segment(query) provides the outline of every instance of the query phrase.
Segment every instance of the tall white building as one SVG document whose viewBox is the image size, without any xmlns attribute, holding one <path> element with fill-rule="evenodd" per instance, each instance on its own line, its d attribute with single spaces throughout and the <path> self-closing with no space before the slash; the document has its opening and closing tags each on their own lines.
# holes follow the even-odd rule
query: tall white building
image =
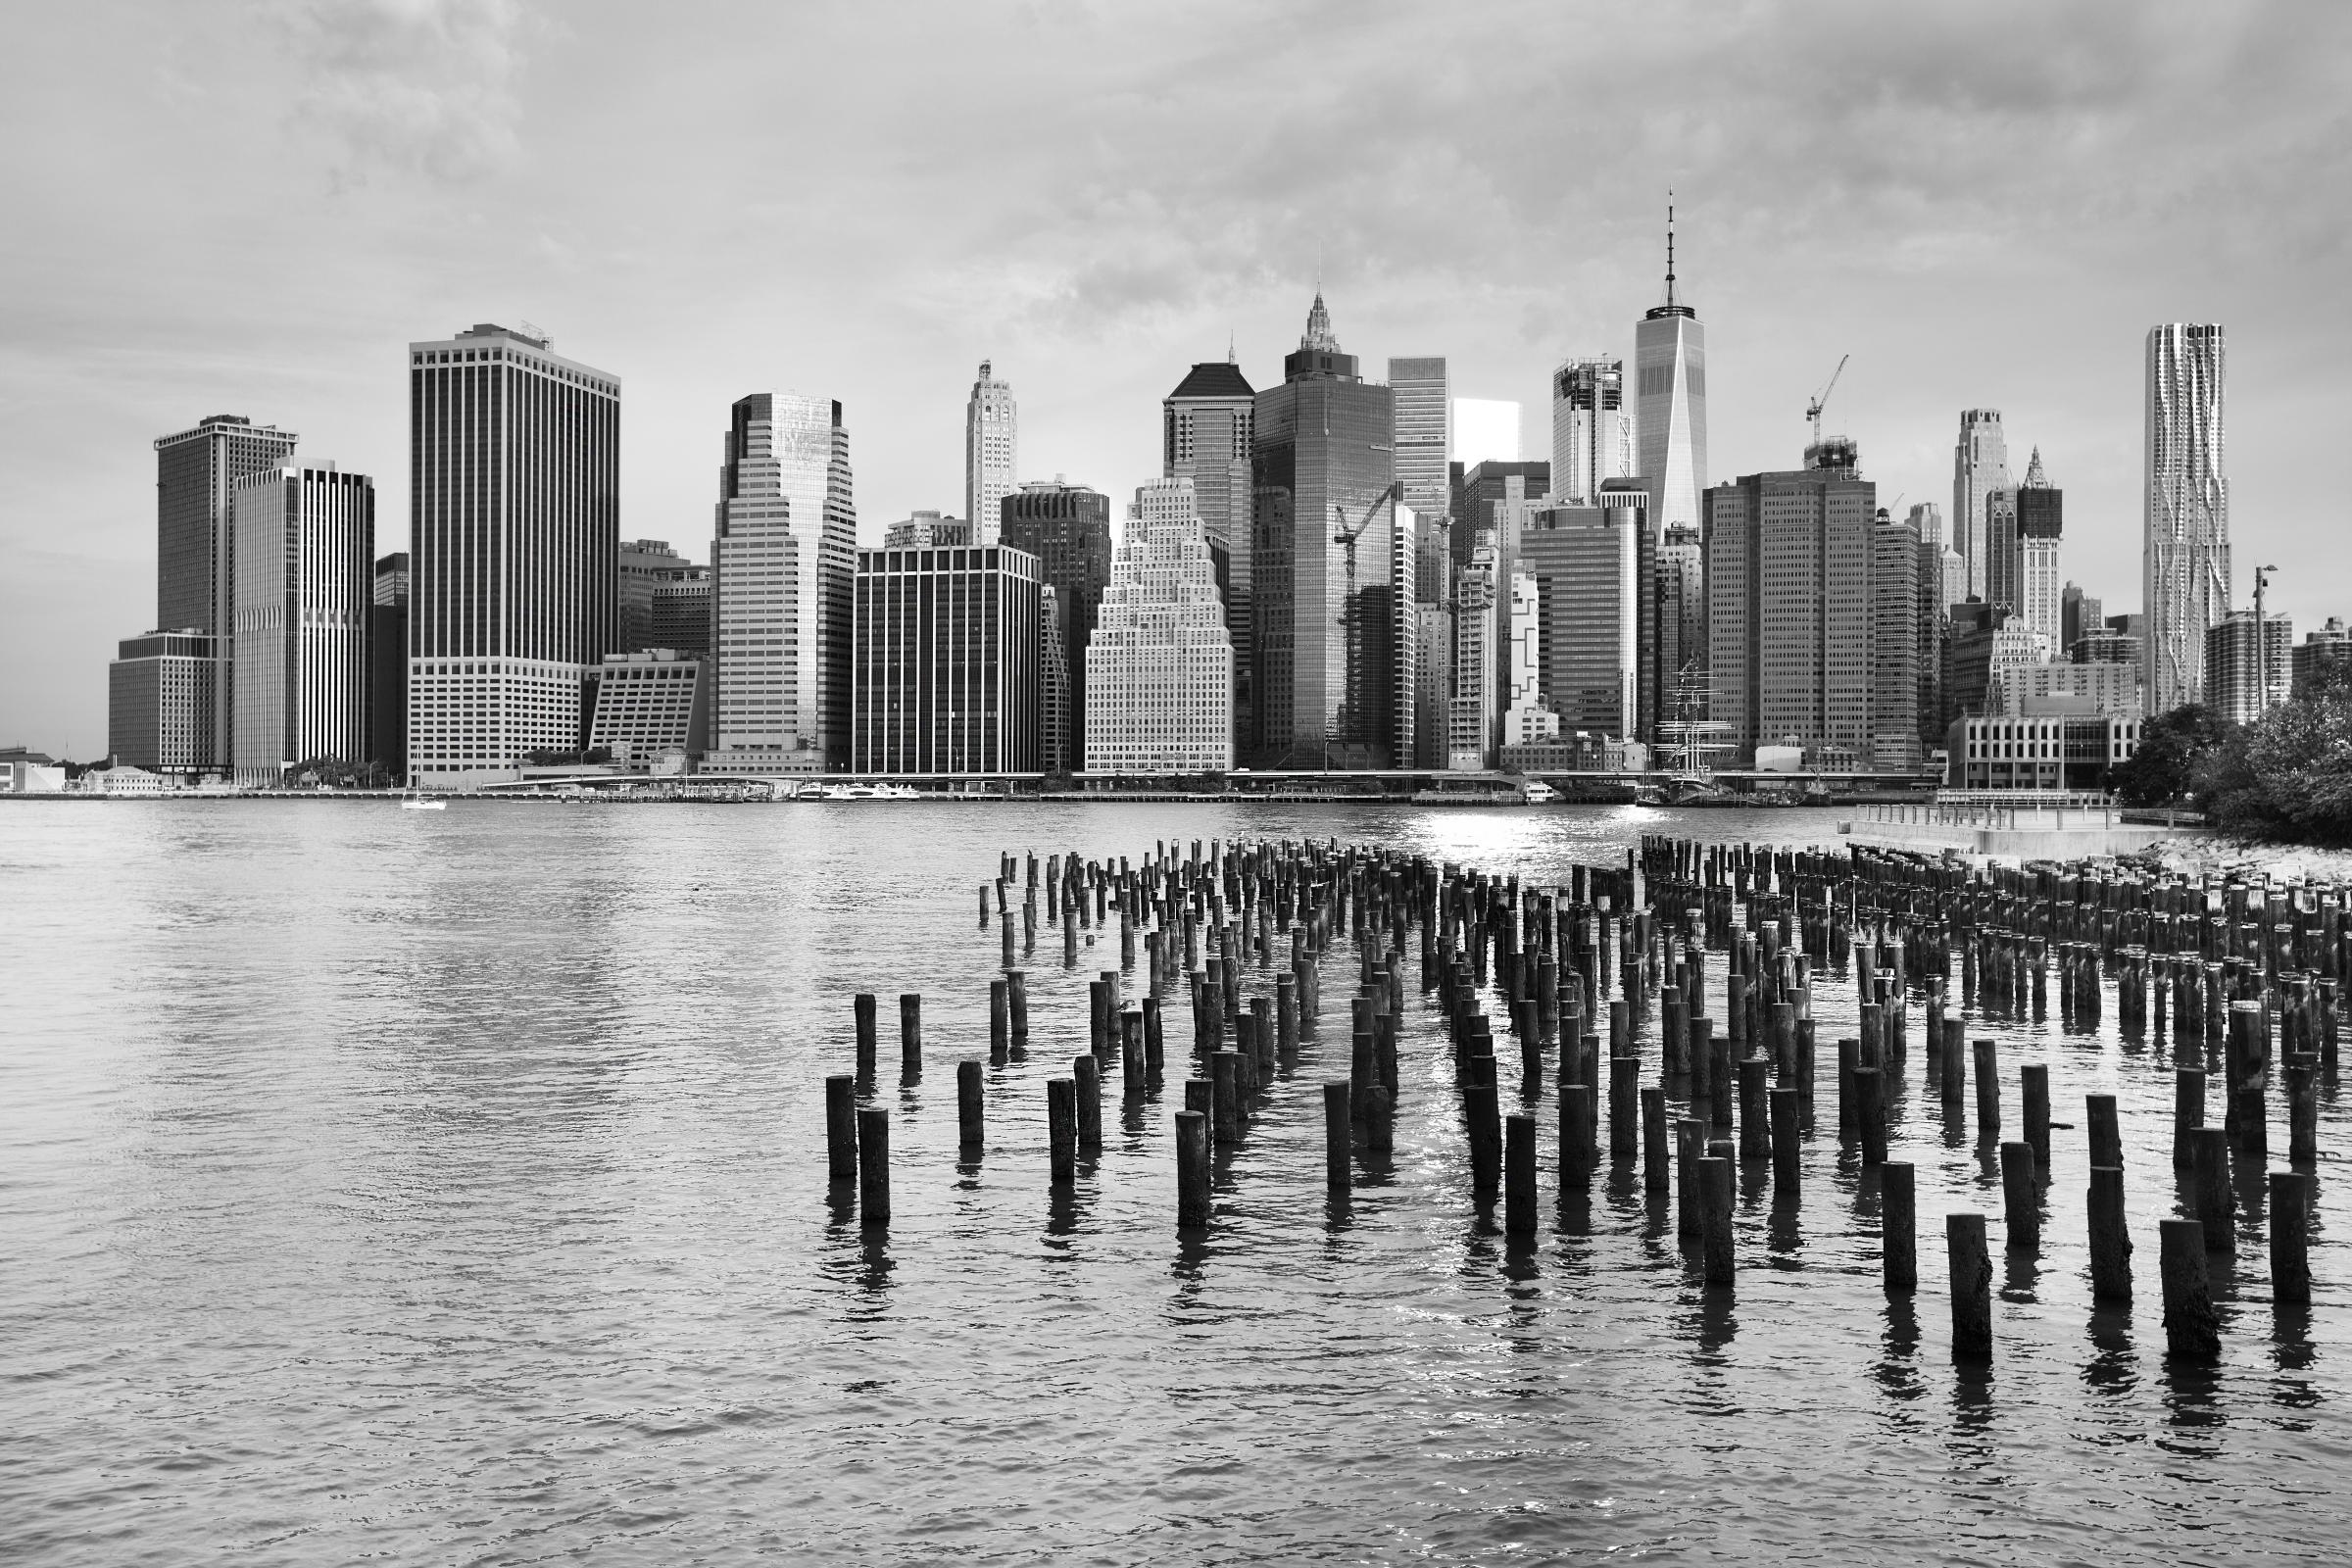
<svg viewBox="0 0 2352 1568">
<path fill-rule="evenodd" d="M 1994 598 L 1994 543 L 1990 534 L 1988 503 L 1993 493 L 2011 487 L 2000 413 L 1996 410 L 1973 409 L 1962 412 L 1956 446 L 1951 525 L 1953 543 L 1964 559 L 1966 595 L 1989 601 Z"/>
<path fill-rule="evenodd" d="M 1121 773 L 1227 772 L 1233 766 L 1233 655 L 1207 540 L 1190 478 L 1156 480 L 1140 488 L 1112 559 L 1111 575 L 1086 654 L 1085 767 L 1091 772 Z"/>
<path fill-rule="evenodd" d="M 2146 468 L 2143 575 L 2144 591 L 2143 693 L 2148 714 L 2153 717 L 2204 699 L 2206 634 L 2229 614 L 2231 583 L 2225 457 L 2224 334 L 2221 324 L 2171 323 L 2151 328 L 2146 339 Z"/>
<path fill-rule="evenodd" d="M 1679 525 L 1701 526 L 1701 497 L 1707 482 L 1705 337 L 1694 310 L 1678 301 L 1675 268 L 1673 207 L 1669 204 L 1667 235 L 1667 263 L 1664 303 L 1648 310 L 1636 327 L 1636 421 L 1639 472 L 1650 485 L 1649 522 L 1655 532 Z"/>
<path fill-rule="evenodd" d="M 409 770 L 413 784 L 457 790 L 513 777 L 533 752 L 574 752 L 581 745 L 584 680 L 618 641 L 618 430 L 621 388 L 612 374 L 553 355 L 546 337 L 484 322 L 444 341 L 411 343 L 412 496 Z"/>
<path fill-rule="evenodd" d="M 2049 484 L 2036 447 L 2032 451 L 2026 478 L 2017 491 L 2019 609 L 2029 627 L 2049 637 L 2052 647 L 2064 652 L 2063 628 L 2062 492 Z"/>
<path fill-rule="evenodd" d="M 1541 597 L 1537 577 L 1529 571 L 1516 571 L 1509 578 L 1508 623 L 1501 745 L 1507 748 L 1557 740 L 1561 730 L 1559 715 L 1549 708 L 1543 690 L 1544 658 Z"/>
<path fill-rule="evenodd" d="M 1631 409 L 1625 405 L 1623 361 L 1612 358 L 1568 359 L 1551 373 L 1552 437 L 1550 486 L 1552 498 L 1565 503 L 1594 505 L 1603 480 L 1634 475 L 1634 428 Z"/>
<path fill-rule="evenodd" d="M 991 361 L 982 361 L 966 404 L 966 516 L 973 526 L 976 543 L 984 547 L 997 544 L 1002 534 L 1001 501 L 1017 489 L 1017 409 L 1008 383 L 994 376 Z"/>
<path fill-rule="evenodd" d="M 269 469 L 239 479 L 232 494 L 235 540 L 233 771 L 240 784 L 273 786 L 293 764 L 323 757 L 354 764 L 368 760 L 368 625 L 373 599 L 374 494 L 370 478 L 327 466 Z"/>
<path fill-rule="evenodd" d="M 1402 501 L 1424 518 L 1444 515 L 1448 506 L 1447 465 L 1453 451 L 1453 413 L 1449 393 L 1447 363 L 1444 357 L 1391 358 L 1388 362 L 1388 382 L 1394 394 L 1394 443 L 1396 478 L 1402 488 Z"/>
<path fill-rule="evenodd" d="M 1446 764 L 1450 770 L 1481 771 L 1494 766 L 1499 632 L 1496 585 L 1497 556 L 1491 534 L 1482 534 L 1472 551 L 1471 564 L 1459 573 L 1454 613 L 1454 690 L 1449 712 Z"/>
<path fill-rule="evenodd" d="M 840 402 L 791 393 L 759 393 L 735 402 L 724 443 L 713 556 L 715 674 L 709 768 L 725 771 L 830 771 L 849 766 L 855 580 L 857 564 L 856 520 L 846 430 Z"/>
</svg>

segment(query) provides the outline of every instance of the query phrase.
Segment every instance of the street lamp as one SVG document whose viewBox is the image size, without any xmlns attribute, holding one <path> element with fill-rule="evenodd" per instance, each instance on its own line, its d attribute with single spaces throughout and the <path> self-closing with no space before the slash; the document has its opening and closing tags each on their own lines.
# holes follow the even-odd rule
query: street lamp
<svg viewBox="0 0 2352 1568">
<path fill-rule="evenodd" d="M 2267 621 L 2264 609 L 2268 576 L 2278 569 L 2274 564 L 2255 567 L 2254 612 L 2256 697 L 2255 713 L 2258 718 L 2267 709 Z"/>
</svg>

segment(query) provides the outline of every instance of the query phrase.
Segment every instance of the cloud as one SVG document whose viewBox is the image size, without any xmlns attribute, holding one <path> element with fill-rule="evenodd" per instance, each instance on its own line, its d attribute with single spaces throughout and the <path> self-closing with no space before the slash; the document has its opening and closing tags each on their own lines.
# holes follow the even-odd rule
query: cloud
<svg viewBox="0 0 2352 1568">
<path fill-rule="evenodd" d="M 463 184 L 517 167 L 522 155 L 519 78 L 525 17 L 514 0 L 297 0 L 273 12 L 292 57 L 292 79 L 301 85 L 289 112 L 290 126 L 300 140 L 316 141 L 336 188 L 362 186 L 387 174 Z"/>
</svg>

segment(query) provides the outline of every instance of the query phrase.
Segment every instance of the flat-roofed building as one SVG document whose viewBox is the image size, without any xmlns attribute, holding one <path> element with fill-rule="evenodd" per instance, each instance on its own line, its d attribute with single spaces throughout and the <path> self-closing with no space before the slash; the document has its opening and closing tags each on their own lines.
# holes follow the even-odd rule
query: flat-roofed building
<svg viewBox="0 0 2352 1568">
<path fill-rule="evenodd" d="M 416 786 L 458 790 L 515 778 L 530 755 L 578 750 L 583 730 L 583 681 L 617 640 L 619 380 L 609 372 L 552 354 L 547 337 L 482 322 L 448 339 L 409 345 L 412 432 L 411 618 L 409 773 Z"/>
<path fill-rule="evenodd" d="M 2264 613 L 2259 640 L 2253 611 L 2230 611 L 2205 632 L 2203 659 L 2206 708 L 2231 723 L 2251 723 L 2269 709 L 2285 703 L 2292 695 L 2292 620 L 2284 613 Z"/>
<path fill-rule="evenodd" d="M 2320 630 L 2307 633 L 2304 643 L 2292 645 L 2290 661 L 2293 695 L 2298 698 L 2310 695 L 2317 683 L 2329 671 L 2352 671 L 2352 633 L 2348 633 L 2341 617 L 2330 616 Z"/>
<path fill-rule="evenodd" d="M 223 771 L 215 706 L 224 678 L 218 669 L 220 639 L 194 630 L 158 630 L 120 642 L 119 656 L 109 668 L 109 753 L 115 762 L 184 782 Z"/>
<path fill-rule="evenodd" d="M 1042 581 L 1055 590 L 1055 612 L 1069 690 L 1058 716 L 1061 727 L 1058 737 L 1049 736 L 1046 747 L 1074 760 L 1086 756 L 1085 732 L 1089 717 L 1086 654 L 1112 572 L 1112 541 L 1107 495 L 1058 475 L 1051 481 L 1028 481 L 1001 499 L 1001 542 L 1037 558 Z"/>
<path fill-rule="evenodd" d="M 672 751 L 699 759 L 709 747 L 709 662 L 675 650 L 654 649 L 607 655 L 595 675 L 587 746 L 610 749 L 614 761 L 642 769 Z"/>
<path fill-rule="evenodd" d="M 2058 700 L 2057 710 L 2035 710 L 2039 705 L 2029 704 L 2027 711 L 2014 715 L 1970 716 L 1955 720 L 1947 731 L 1946 786 L 1957 789 L 2018 791 L 2086 791 L 2101 788 L 2108 769 L 2132 758 L 2142 733 L 2139 716 L 2066 710 L 2076 700 Z"/>
<path fill-rule="evenodd" d="M 367 475 L 309 466 L 259 472 L 238 481 L 233 505 L 237 543 L 233 688 L 240 694 L 234 717 L 233 777 L 241 785 L 272 787 L 296 764 L 325 758 L 358 767 L 369 760 L 368 642 L 374 590 L 374 490 Z"/>
<path fill-rule="evenodd" d="M 857 555 L 851 767 L 859 774 L 951 777 L 1033 774 L 1041 772 L 1041 576 L 1035 556 L 1000 545 L 922 550 L 864 550 Z"/>
</svg>

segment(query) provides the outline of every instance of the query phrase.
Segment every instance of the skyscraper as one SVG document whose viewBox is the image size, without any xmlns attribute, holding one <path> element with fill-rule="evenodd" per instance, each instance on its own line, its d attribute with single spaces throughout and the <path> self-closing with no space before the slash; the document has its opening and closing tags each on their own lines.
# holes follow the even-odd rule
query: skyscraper
<svg viewBox="0 0 2352 1568">
<path fill-rule="evenodd" d="M 1685 523 L 1660 532 L 1654 575 L 1654 648 L 1656 719 L 1676 718 L 1686 694 L 1693 698 L 1692 710 L 1680 716 L 1695 719 L 1704 717 L 1707 618 L 1704 556 L 1701 529 Z"/>
<path fill-rule="evenodd" d="M 1087 676 L 1086 657 L 1104 593 L 1112 578 L 1112 546 L 1108 497 L 1085 485 L 1070 484 L 1058 477 L 1051 481 L 1030 481 L 1002 500 L 1002 543 L 1036 557 L 1042 581 L 1054 591 L 1054 622 L 1062 642 L 1058 654 L 1066 670 L 1069 687 L 1061 734 L 1046 736 L 1046 753 L 1066 756 L 1074 768 L 1086 755 Z"/>
<path fill-rule="evenodd" d="M 1923 748 L 1942 745 L 1944 734 L 1942 711 L 1943 645 L 1953 590 L 1964 583 L 1965 567 L 1945 543 L 1940 509 L 1931 502 L 1912 505 L 1906 521 L 1917 541 L 1916 646 L 1918 737 Z"/>
<path fill-rule="evenodd" d="M 1137 492 L 1085 654 L 1088 713 L 1084 763 L 1089 772 L 1185 774 L 1227 771 L 1233 766 L 1231 645 L 1191 481 L 1181 476 L 1145 485 Z"/>
<path fill-rule="evenodd" d="M 1386 767 L 1409 752 L 1413 722 L 1412 554 L 1397 550 L 1397 529 L 1404 513 L 1394 488 L 1392 389 L 1364 382 L 1333 334 L 1327 307 L 1317 293 L 1298 349 L 1285 359 L 1285 382 L 1257 394 L 1254 413 L 1252 602 L 1258 758 L 1267 765 L 1317 765 L 1327 754 L 1338 766 Z"/>
<path fill-rule="evenodd" d="M 755 393 L 734 403 L 725 438 L 713 555 L 715 692 L 710 765 L 729 771 L 835 771 L 849 765 L 856 526 L 848 438 L 840 402 L 791 393 Z"/>
<path fill-rule="evenodd" d="M 1623 361 L 1603 358 L 1571 358 L 1552 371 L 1552 444 L 1550 458 L 1551 496 L 1562 502 L 1591 504 L 1603 480 L 1632 476 L 1634 469 L 1632 411 L 1623 406 Z"/>
<path fill-rule="evenodd" d="M 2171 323 L 2150 328 L 2146 341 L 2146 485 L 2145 494 L 2143 698 L 2151 718 L 2203 699 L 2205 634 L 2229 612 L 2231 584 L 2225 449 L 2225 343 L 2221 324 Z"/>
<path fill-rule="evenodd" d="M 1042 594 L 1036 558 L 1010 547 L 860 550 L 856 556 L 853 764 L 858 773 L 967 776 L 1036 774 L 1042 770 L 1040 667 Z"/>
<path fill-rule="evenodd" d="M 982 361 L 967 401 L 965 515 L 975 529 L 975 542 L 983 546 L 996 543 L 999 536 L 1002 499 L 1015 488 L 1017 465 L 1017 411 L 1008 382 L 994 377 L 991 362 Z"/>
<path fill-rule="evenodd" d="M 1664 303 L 1648 310 L 1636 328 L 1636 420 L 1640 473 L 1651 486 L 1650 521 L 1653 528 L 1702 524 L 1701 509 L 1707 471 L 1704 334 L 1694 310 L 1678 301 L 1673 208 L 1670 199 L 1667 231 L 1667 260 Z"/>
<path fill-rule="evenodd" d="M 1231 358 L 1224 362 L 1198 362 L 1163 402 L 1163 478 L 1191 478 L 1204 535 L 1220 569 L 1219 585 L 1233 653 L 1233 722 L 1237 753 L 1249 748 L 1256 731 L 1251 658 L 1254 577 L 1250 468 L 1255 398 L 1253 390 Z M 1082 663 L 1084 643 L 1072 645 L 1073 662 Z"/>
<path fill-rule="evenodd" d="M 1538 505 L 1517 543 L 1513 579 L 1532 578 L 1537 595 L 1542 690 L 1564 734 L 1582 730 L 1621 740 L 1641 738 L 1654 726 L 1657 671 L 1644 656 L 1656 648 L 1655 545 L 1645 517 L 1649 492 L 1637 481 L 1619 480 L 1589 502 Z"/>
<path fill-rule="evenodd" d="M 1447 767 L 1454 771 L 1483 771 L 1495 766 L 1499 722 L 1498 683 L 1503 662 L 1499 655 L 1503 632 L 1493 536 L 1485 535 L 1473 546 L 1471 564 L 1458 574 L 1454 612 L 1453 692 L 1448 720 Z"/>
<path fill-rule="evenodd" d="M 354 766 L 368 761 L 368 634 L 374 583 L 374 492 L 370 478 L 329 466 L 263 470 L 239 481 L 232 500 L 237 540 L 232 688 L 237 695 L 231 762 L 240 784 L 274 786 L 291 764 L 326 757 Z"/>
<path fill-rule="evenodd" d="M 371 593 L 368 654 L 369 668 L 368 760 L 381 766 L 390 780 L 407 779 L 409 627 L 411 601 L 409 552 L 390 553 L 375 562 Z"/>
<path fill-rule="evenodd" d="M 1857 763 L 1871 755 L 1875 721 L 1871 687 L 1875 486 L 1860 475 L 1854 443 L 1833 437 L 1808 450 L 1814 465 L 1802 470 L 1749 474 L 1705 492 L 1711 719 L 1730 724 L 1732 740 L 1745 753 L 1764 745 L 1794 744 L 1823 760 Z"/>
<path fill-rule="evenodd" d="M 2054 648 L 2063 647 L 2062 573 L 2063 491 L 2048 484 L 2036 446 L 2032 452 L 2026 478 L 2014 493 L 2019 611 L 2030 629 L 2048 635 Z"/>
<path fill-rule="evenodd" d="M 1962 412 L 1956 447 L 1951 526 L 1953 545 L 1959 550 L 1966 566 L 1966 594 L 1994 602 L 1996 597 L 1991 585 L 1992 558 L 1987 500 L 1992 493 L 2010 486 L 2005 441 L 1999 410 L 1973 409 Z"/>
<path fill-rule="evenodd" d="M 214 704 L 225 683 L 218 668 L 220 639 L 204 633 L 158 630 L 119 642 L 119 658 L 109 665 L 109 754 L 116 765 L 128 765 L 189 783 L 219 772 L 226 765 L 220 751 Z"/>
<path fill-rule="evenodd" d="M 1921 758 L 1921 607 L 1920 574 L 1923 553 L 1916 526 L 1907 520 L 1896 521 L 1883 508 L 1876 513 L 1872 543 L 1870 683 L 1873 737 L 1862 760 L 1879 770 L 1901 770 L 1916 766 Z"/>
<path fill-rule="evenodd" d="M 1529 508 L 1554 492 L 1549 463 L 1494 460 L 1470 465 L 1466 469 L 1457 464 L 1449 481 L 1453 565 L 1456 571 L 1469 564 L 1473 547 L 1482 532 L 1494 531 L 1497 548 L 1496 583 L 1506 586 L 1519 524 L 1523 525 Z"/>
<path fill-rule="evenodd" d="M 619 640 L 615 652 L 637 652 L 659 647 L 677 647 L 654 640 L 654 595 L 661 584 L 682 580 L 693 565 L 662 540 L 622 541 L 617 553 L 617 578 L 619 602 Z"/>
<path fill-rule="evenodd" d="M 547 338 L 483 322 L 447 340 L 411 343 L 412 472 L 412 638 L 410 689 L 410 776 L 418 785 L 457 789 L 511 776 L 533 752 L 574 752 L 582 739 L 583 680 L 617 638 L 619 381 L 609 373 L 551 354 Z"/>
<path fill-rule="evenodd" d="M 279 467 L 291 458 L 298 439 L 293 432 L 253 424 L 245 416 L 205 416 L 195 428 L 156 439 L 158 520 L 157 627 L 164 631 L 196 631 L 216 638 L 215 688 L 208 703 L 215 730 L 204 748 L 211 766 L 228 767 L 233 744 L 234 486 L 250 474 Z M 183 690 L 186 681 L 175 678 L 172 690 Z"/>
<path fill-rule="evenodd" d="M 2205 706 L 2218 717 L 2234 724 L 2252 723 L 2267 710 L 2289 701 L 2293 683 L 2293 647 L 2291 618 L 2283 613 L 2264 612 L 2259 620 L 2251 610 L 2229 611 L 2207 630 L 2205 641 Z"/>
<path fill-rule="evenodd" d="M 1403 502 L 1425 519 L 1443 517 L 1447 505 L 1447 466 L 1452 452 L 1453 415 L 1446 358 L 1390 358 L 1387 378 L 1395 399 L 1395 467 Z"/>
</svg>

